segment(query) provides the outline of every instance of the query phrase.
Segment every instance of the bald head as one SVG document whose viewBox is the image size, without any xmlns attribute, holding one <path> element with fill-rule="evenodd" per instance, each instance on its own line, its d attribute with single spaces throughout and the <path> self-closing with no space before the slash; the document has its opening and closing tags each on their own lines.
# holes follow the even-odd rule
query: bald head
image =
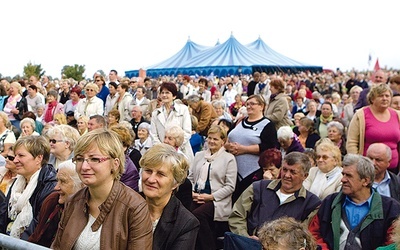
<svg viewBox="0 0 400 250">
<path fill-rule="evenodd" d="M 377 71 L 376 71 L 374 75 L 373 82 L 377 84 L 384 83 L 386 83 L 387 79 L 386 74 L 384 71 L 380 70 L 379 70 Z"/>
<path fill-rule="evenodd" d="M 385 173 L 387 169 L 390 165 L 390 163 L 392 155 L 390 147 L 389 148 L 386 144 L 380 143 L 374 143 L 369 146 L 369 147 L 367 151 L 366 156 L 372 160 L 374 164 L 376 174 L 375 181 L 379 182 L 380 181 L 384 178 Z"/>
</svg>

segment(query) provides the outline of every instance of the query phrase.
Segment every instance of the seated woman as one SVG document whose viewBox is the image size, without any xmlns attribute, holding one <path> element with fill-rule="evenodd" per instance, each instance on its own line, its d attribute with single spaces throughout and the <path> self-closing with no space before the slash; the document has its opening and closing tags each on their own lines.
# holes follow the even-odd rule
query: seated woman
<svg viewBox="0 0 400 250">
<path fill-rule="evenodd" d="M 120 118 L 120 114 L 118 110 L 114 109 L 110 111 L 109 112 L 107 116 L 108 120 L 107 119 L 108 127 L 109 128 L 113 126 L 117 126 L 119 124 Z"/>
<path fill-rule="evenodd" d="M 204 142 L 203 136 L 199 134 L 196 130 L 197 130 L 198 120 L 194 115 L 191 115 L 192 130 L 192 134 L 190 140 L 189 139 L 190 143 L 194 155 L 202 149 Z"/>
<path fill-rule="evenodd" d="M 304 149 L 297 137 L 292 130 L 290 126 L 283 126 L 278 129 L 277 134 L 278 141 L 280 145 L 281 150 L 283 157 L 291 152 L 304 152 Z"/>
<path fill-rule="evenodd" d="M 303 181 L 303 186 L 308 190 L 318 196 L 321 200 L 332 193 L 340 191 L 342 184 L 341 180 L 342 178 L 341 155 L 338 147 L 336 147 L 333 143 L 327 142 L 323 142 L 316 147 L 317 159 L 317 167 L 311 168 L 308 176 L 304 182 Z"/>
<path fill-rule="evenodd" d="M 346 148 L 345 129 L 343 124 L 337 121 L 331 121 L 327 126 L 328 133 L 328 137 L 339 149 L 343 158 L 347 153 Z"/>
<path fill-rule="evenodd" d="M 21 134 L 19 138 L 21 138 L 27 136 L 34 135 L 32 136 L 37 136 L 41 135 L 39 133 L 35 131 L 36 127 L 36 125 L 35 121 L 31 118 L 23 118 L 20 123 L 20 126 Z"/>
<path fill-rule="evenodd" d="M 67 199 L 78 191 L 84 186 L 80 179 L 75 169 L 76 167 L 71 159 L 60 164 L 57 173 L 57 184 L 54 188 L 55 192 L 51 193 L 44 201 L 42 206 L 41 206 L 38 224 L 32 235 L 29 237 L 28 241 L 40 245 L 47 247 L 50 247 L 54 239 L 65 203 L 66 203 Z"/>
<path fill-rule="evenodd" d="M 120 181 L 134 190 L 138 192 L 139 190 L 138 185 L 139 181 L 139 177 L 138 168 L 133 162 L 129 156 L 128 151 L 129 146 L 132 144 L 133 138 L 130 133 L 128 129 L 122 125 L 115 125 L 110 128 L 109 129 L 117 134 L 123 146 L 124 151 L 125 155 L 125 170 L 123 174 L 121 176 Z M 109 114 L 113 111 L 112 109 Z"/>
<path fill-rule="evenodd" d="M 162 143 L 163 144 L 156 144 L 143 155 L 140 162 L 142 169 L 142 189 L 149 207 L 151 220 L 153 224 L 153 249 L 184 249 L 186 250 L 195 249 L 195 243 L 199 228 L 199 222 L 192 213 L 188 211 L 174 195 L 180 185 L 186 178 L 189 166 L 186 158 L 175 150 L 172 146 Z"/>
<path fill-rule="evenodd" d="M 50 164 L 56 169 L 58 169 L 58 165 L 63 162 L 64 162 L 73 158 L 73 151 L 76 144 L 80 136 L 77 130 L 68 125 L 59 125 L 50 128 L 46 134 L 49 140 L 50 150 L 49 164 Z"/>
<path fill-rule="evenodd" d="M 298 138 L 303 148 L 314 148 L 316 143 L 320 138 L 320 137 L 315 129 L 314 121 L 306 117 L 304 117 L 299 120 L 298 133 L 299 131 Z"/>
<path fill-rule="evenodd" d="M 280 169 L 282 161 L 282 156 L 281 152 L 277 149 L 273 148 L 265 150 L 262 154 L 261 154 L 258 162 L 259 166 L 263 169 L 263 179 L 271 180 L 274 179 L 279 179 L 280 177 Z"/>
<path fill-rule="evenodd" d="M 116 133 L 108 130 L 97 129 L 83 135 L 78 141 L 74 151 L 74 160 L 79 177 L 86 186 L 73 195 L 66 205 L 61 218 L 56 236 L 52 245 L 52 249 L 101 249 L 127 249 L 152 249 L 152 227 L 148 208 L 144 199 L 135 191 L 121 183 L 119 179 L 124 170 L 125 157 L 122 145 Z"/>
<path fill-rule="evenodd" d="M 86 116 L 80 116 L 77 120 L 77 127 L 78 131 L 81 136 L 87 133 L 88 131 L 88 126 L 89 118 Z"/>
<path fill-rule="evenodd" d="M 56 171 L 51 165 L 47 164 L 50 152 L 50 147 L 48 142 L 43 136 L 27 136 L 17 140 L 13 148 L 15 155 L 14 162 L 16 166 L 16 171 L 18 175 L 14 183 L 7 194 L 6 201 L 0 204 L 0 232 L 8 234 L 15 238 L 21 238 L 25 240 L 32 234 L 37 225 L 39 213 L 41 207 L 44 200 L 53 190 L 56 184 Z"/>
<path fill-rule="evenodd" d="M 149 135 L 150 128 L 150 124 L 146 122 L 142 122 L 138 127 L 138 135 L 137 135 L 139 139 L 136 139 L 135 141 L 135 145 L 134 147 L 138 150 L 139 150 L 142 155 L 147 152 L 148 149 L 152 147 L 153 144 L 151 139 Z"/>
<path fill-rule="evenodd" d="M 54 118 L 54 115 L 59 113 L 63 114 L 64 112 L 64 106 L 61 102 L 60 104 L 57 100 L 58 98 L 58 92 L 55 90 L 50 90 L 47 94 L 47 104 L 45 105 L 44 116 L 44 122 L 47 123 L 53 122 Z"/>
<path fill-rule="evenodd" d="M 235 157 L 224 149 L 224 145 L 227 139 L 227 135 L 224 129 L 218 125 L 213 125 L 209 128 L 207 139 L 208 147 L 206 150 L 198 152 L 195 156 L 194 164 L 190 169 L 188 177 L 192 184 L 193 188 L 192 196 L 193 200 L 191 208 L 192 212 L 200 222 L 200 229 L 196 243 L 196 249 L 216 249 L 216 221 L 228 223 L 227 222 L 232 209 L 232 194 L 235 188 L 237 176 L 237 167 Z"/>
<path fill-rule="evenodd" d="M 17 176 L 16 167 L 15 163 L 13 161 L 15 158 L 14 152 L 13 152 L 12 148 L 10 148 L 5 158 L 5 167 L 1 167 L 0 174 L 0 191 L 6 196 L 7 196 L 9 189 L 14 182 Z M 1 156 L 0 157 L 1 157 L 5 157 Z"/>
<path fill-rule="evenodd" d="M 59 113 L 54 115 L 54 120 L 53 120 L 55 125 L 59 125 L 63 124 L 66 125 L 67 123 L 67 118 L 65 114 L 63 113 Z"/>
</svg>

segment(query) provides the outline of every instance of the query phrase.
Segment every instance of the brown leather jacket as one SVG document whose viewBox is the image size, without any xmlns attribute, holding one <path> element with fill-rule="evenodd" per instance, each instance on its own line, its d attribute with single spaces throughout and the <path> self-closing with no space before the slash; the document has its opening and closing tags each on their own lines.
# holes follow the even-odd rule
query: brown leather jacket
<svg viewBox="0 0 400 250">
<path fill-rule="evenodd" d="M 152 249 L 152 225 L 147 205 L 145 201 L 137 192 L 117 181 L 115 181 L 111 191 L 107 199 L 99 208 L 101 213 L 91 227 L 94 232 L 101 226 L 100 249 Z M 53 249 L 72 249 L 81 232 L 82 232 L 88 221 L 88 199 L 89 195 L 88 188 L 83 188 L 74 195 L 66 205 L 58 229 L 55 239 L 52 246 Z"/>
</svg>

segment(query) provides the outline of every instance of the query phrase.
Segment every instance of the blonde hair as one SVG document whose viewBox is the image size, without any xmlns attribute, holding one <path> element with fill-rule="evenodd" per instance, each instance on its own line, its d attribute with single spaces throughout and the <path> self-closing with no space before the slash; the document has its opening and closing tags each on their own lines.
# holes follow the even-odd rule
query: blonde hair
<svg viewBox="0 0 400 250">
<path fill-rule="evenodd" d="M 323 142 L 316 146 L 316 152 L 321 151 L 319 150 L 331 152 L 333 156 L 337 162 L 337 166 L 341 166 L 342 165 L 341 158 L 341 152 L 338 146 L 334 145 L 333 143 Z"/>
<path fill-rule="evenodd" d="M 62 125 L 57 125 L 53 127 L 49 128 L 46 135 L 50 138 L 56 135 L 60 135 L 63 141 L 68 142 L 69 144 L 69 148 L 71 151 L 74 150 L 76 144 L 80 136 L 79 132 L 74 128 L 70 126 L 65 124 L 60 124 Z"/>
<path fill-rule="evenodd" d="M 62 124 L 66 125 L 67 123 L 67 122 L 65 114 L 61 113 L 57 113 L 56 115 L 55 113 L 53 120 L 55 120 L 53 121 L 58 120 L 59 123 Z"/>
</svg>

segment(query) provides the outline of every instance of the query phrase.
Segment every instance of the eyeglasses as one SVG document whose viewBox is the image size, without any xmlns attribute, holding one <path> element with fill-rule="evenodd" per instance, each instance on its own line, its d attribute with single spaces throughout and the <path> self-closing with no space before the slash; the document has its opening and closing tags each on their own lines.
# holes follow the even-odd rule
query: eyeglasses
<svg viewBox="0 0 400 250">
<path fill-rule="evenodd" d="M 326 160 L 332 157 L 328 156 L 329 155 L 317 155 L 316 159 L 317 157 L 317 160 L 321 158 L 325 161 Z"/>
<path fill-rule="evenodd" d="M 259 103 L 249 102 L 248 102 L 244 105 L 248 106 L 261 105 Z"/>
<path fill-rule="evenodd" d="M 76 157 L 75 157 L 71 160 L 76 164 L 83 164 L 84 161 L 86 161 L 89 165 L 96 164 L 106 161 L 112 158 L 108 157 L 92 157 L 86 158 L 78 156 Z"/>
<path fill-rule="evenodd" d="M 49 139 L 49 143 L 56 144 L 57 142 L 61 142 L 65 141 L 63 140 Z"/>
<path fill-rule="evenodd" d="M 96 82 L 101 82 L 103 80 L 97 79 Z"/>
<path fill-rule="evenodd" d="M 11 161 L 13 161 L 15 158 L 15 156 L 7 155 L 6 158 Z"/>
<path fill-rule="evenodd" d="M 94 92 L 96 90 L 92 89 L 86 89 L 86 91 L 89 91 Z"/>
</svg>

